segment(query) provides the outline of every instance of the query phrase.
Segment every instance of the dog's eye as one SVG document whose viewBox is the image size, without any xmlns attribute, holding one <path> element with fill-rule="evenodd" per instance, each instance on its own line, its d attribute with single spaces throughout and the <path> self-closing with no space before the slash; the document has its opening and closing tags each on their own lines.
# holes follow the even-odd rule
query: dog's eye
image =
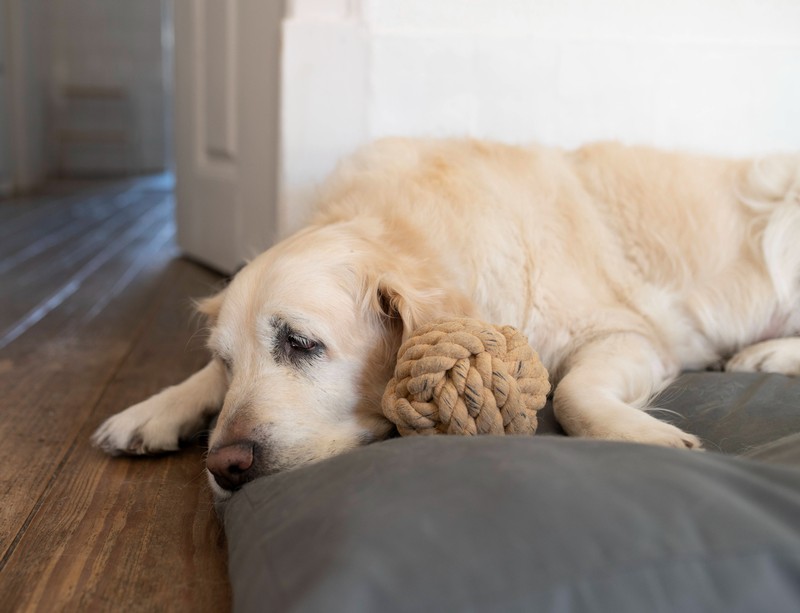
<svg viewBox="0 0 800 613">
<path fill-rule="evenodd" d="M 278 318 L 273 318 L 272 323 L 275 329 L 274 343 L 272 347 L 272 354 L 277 363 L 289 363 L 298 368 L 311 363 L 325 353 L 326 347 L 321 341 L 312 339 L 300 333 Z"/>
<path fill-rule="evenodd" d="M 299 335 L 291 334 L 287 337 L 287 343 L 292 350 L 305 352 L 308 353 L 313 352 L 319 345 L 314 341 Z"/>
</svg>

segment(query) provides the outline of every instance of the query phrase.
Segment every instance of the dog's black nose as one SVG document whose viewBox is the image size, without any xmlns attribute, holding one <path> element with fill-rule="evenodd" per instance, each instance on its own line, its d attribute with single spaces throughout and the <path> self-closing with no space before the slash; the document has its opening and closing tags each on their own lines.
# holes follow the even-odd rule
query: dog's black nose
<svg viewBox="0 0 800 613">
<path fill-rule="evenodd" d="M 222 446 L 215 447 L 209 450 L 206 462 L 208 470 L 212 473 L 217 484 L 223 489 L 231 491 L 236 490 L 256 476 L 254 466 L 255 444 L 250 441 L 242 441 Z"/>
</svg>

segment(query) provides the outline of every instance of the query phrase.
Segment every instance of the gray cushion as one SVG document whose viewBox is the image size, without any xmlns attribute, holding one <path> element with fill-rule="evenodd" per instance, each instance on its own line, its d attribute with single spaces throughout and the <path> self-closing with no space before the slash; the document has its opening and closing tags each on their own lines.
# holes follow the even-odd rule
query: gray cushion
<svg viewBox="0 0 800 613">
<path fill-rule="evenodd" d="M 800 611 L 800 470 L 713 454 L 552 437 L 510 438 L 419 437 L 387 441 L 296 471 L 256 481 L 235 496 L 225 513 L 236 611 L 606 611 L 620 613 L 650 611 Z"/>
<path fill-rule="evenodd" d="M 740 454 L 791 433 L 800 432 L 800 378 L 773 374 L 753 373 L 728 373 L 706 372 L 702 373 L 687 373 L 678 378 L 656 401 L 661 407 L 675 411 L 678 415 L 664 414 L 663 418 L 700 437 L 708 449 L 730 453 Z"/>
<path fill-rule="evenodd" d="M 234 496 L 222 511 L 229 543 L 230 569 L 236 611 L 605 611 L 617 613 L 648 611 L 800 611 L 800 436 L 775 441 L 788 430 L 800 431 L 798 381 L 781 376 L 703 374 L 685 375 L 664 396 L 662 406 L 681 412 L 688 424 L 680 424 L 712 443 L 711 447 L 746 452 L 759 460 L 636 445 L 567 439 L 559 436 L 511 437 L 418 437 L 383 442 L 307 467 L 255 481 Z"/>
</svg>

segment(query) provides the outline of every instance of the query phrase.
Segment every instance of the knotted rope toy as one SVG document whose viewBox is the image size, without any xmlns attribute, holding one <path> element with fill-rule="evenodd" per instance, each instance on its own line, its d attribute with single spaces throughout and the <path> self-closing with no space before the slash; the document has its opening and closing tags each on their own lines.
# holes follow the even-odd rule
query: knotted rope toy
<svg viewBox="0 0 800 613">
<path fill-rule="evenodd" d="M 550 387 L 546 370 L 524 336 L 512 326 L 496 326 L 472 319 L 463 318 L 436 322 L 420 327 L 400 348 L 393 378 L 388 383 L 382 399 L 382 412 L 396 427 L 401 435 L 424 434 L 533 434 L 537 426 L 536 412 L 544 406 Z"/>
</svg>

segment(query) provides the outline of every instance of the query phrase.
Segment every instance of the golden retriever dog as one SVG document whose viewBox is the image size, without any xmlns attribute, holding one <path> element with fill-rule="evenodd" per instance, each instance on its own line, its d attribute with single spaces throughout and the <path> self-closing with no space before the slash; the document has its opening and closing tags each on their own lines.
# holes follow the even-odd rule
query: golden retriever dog
<svg viewBox="0 0 800 613">
<path fill-rule="evenodd" d="M 392 425 L 381 415 L 380 400 L 400 344 L 418 325 L 447 316 L 472 316 L 522 329 L 552 375 L 555 415 L 568 435 L 697 449 L 701 440 L 653 416 L 650 400 L 681 371 L 723 363 L 727 370 L 800 373 L 800 156 L 773 156 L 756 161 L 720 159 L 605 143 L 570 151 L 463 140 L 389 139 L 377 142 L 343 163 L 320 192 L 311 225 L 252 260 L 222 292 L 198 304 L 210 323 L 211 363 L 188 379 L 108 419 L 93 436 L 94 443 L 111 454 L 150 454 L 173 450 L 219 415 L 208 445 L 207 468 L 214 493 L 222 499 L 253 478 L 312 462 L 389 436 Z"/>
</svg>

